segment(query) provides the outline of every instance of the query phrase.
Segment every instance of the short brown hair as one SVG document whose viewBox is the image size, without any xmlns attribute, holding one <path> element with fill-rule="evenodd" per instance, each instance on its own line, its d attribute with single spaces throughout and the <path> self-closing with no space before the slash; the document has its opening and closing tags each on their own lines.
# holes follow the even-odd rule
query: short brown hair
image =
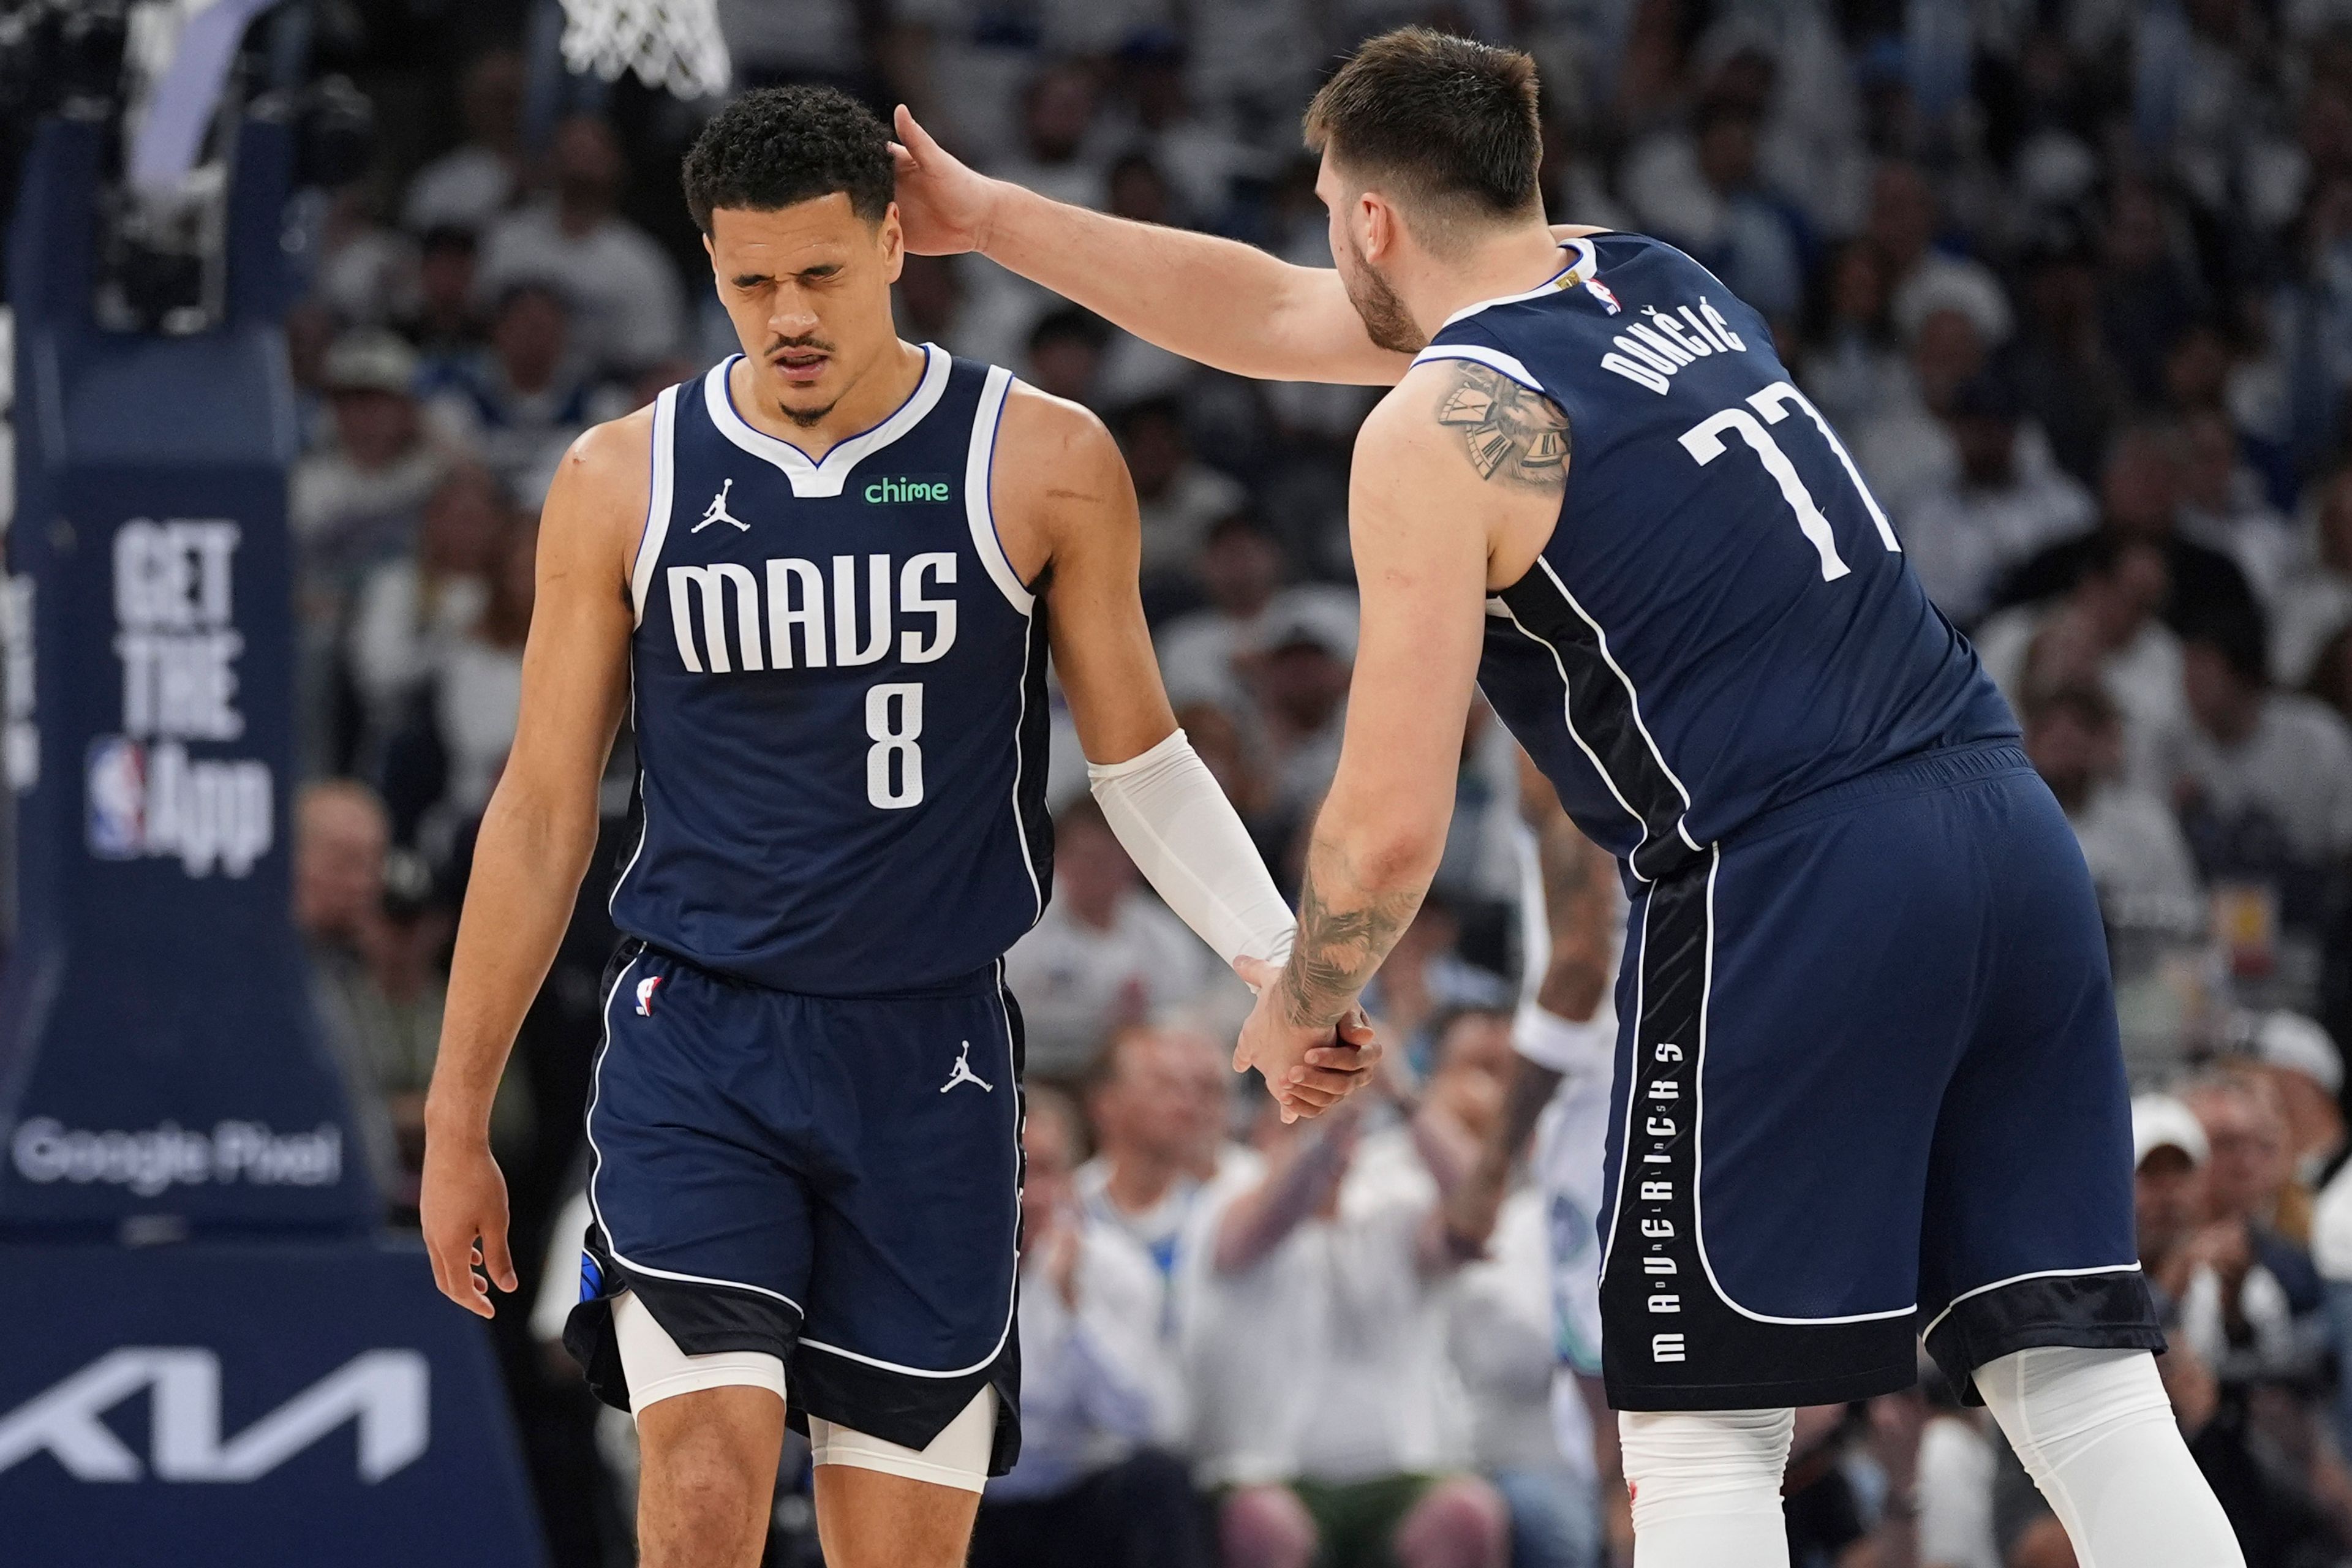
<svg viewBox="0 0 2352 1568">
<path fill-rule="evenodd" d="M 1310 149 L 1330 152 L 1353 171 L 1390 184 L 1405 200 L 1430 204 L 1440 219 L 1517 217 L 1538 204 L 1541 141 L 1535 64 L 1528 55 L 1415 26 L 1385 33 L 1366 42 L 1318 91 L 1306 112 L 1304 130 Z"/>
</svg>

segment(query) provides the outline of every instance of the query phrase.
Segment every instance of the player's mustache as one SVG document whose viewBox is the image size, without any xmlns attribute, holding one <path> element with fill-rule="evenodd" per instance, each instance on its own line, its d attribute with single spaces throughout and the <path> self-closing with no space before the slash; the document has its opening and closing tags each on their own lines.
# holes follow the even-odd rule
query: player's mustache
<svg viewBox="0 0 2352 1568">
<path fill-rule="evenodd" d="M 828 353 L 834 352 L 835 346 L 831 342 L 814 336 L 772 339 L 766 353 L 772 358 L 780 353 L 793 350 L 811 349 Z"/>
</svg>

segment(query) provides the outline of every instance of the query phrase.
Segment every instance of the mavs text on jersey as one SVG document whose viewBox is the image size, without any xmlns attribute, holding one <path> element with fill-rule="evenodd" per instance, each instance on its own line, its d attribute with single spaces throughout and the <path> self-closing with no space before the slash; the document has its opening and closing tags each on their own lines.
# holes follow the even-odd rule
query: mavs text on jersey
<svg viewBox="0 0 2352 1568">
<path fill-rule="evenodd" d="M 984 970 L 1039 917 L 1050 881 L 1051 841 L 1043 793 L 1045 727 L 1044 619 L 1006 561 L 988 510 L 987 474 L 1009 376 L 928 346 L 929 366 L 910 400 L 879 426 L 835 447 L 818 463 L 742 420 L 728 395 L 729 361 L 657 401 L 654 516 L 635 564 L 631 665 L 642 779 L 642 837 L 612 899 L 620 929 L 660 949 L 780 990 L 851 996 L 949 984 Z"/>
<path fill-rule="evenodd" d="M 630 671 L 640 768 L 640 831 L 610 906 L 629 942 L 614 963 L 590 1113 L 593 1288 L 567 1335 L 608 1399 L 628 1405 L 610 1320 L 612 1295 L 633 1290 L 688 1353 L 761 1348 L 785 1359 L 793 1407 L 919 1449 L 988 1384 L 999 1389 L 998 1465 L 1013 1455 L 1018 1344 L 1012 1331 L 1019 1180 L 1020 1015 L 1001 980 L 1001 953 L 1040 916 L 1051 882 L 1051 839 L 1043 800 L 1045 615 L 1006 559 L 990 508 L 990 476 L 1010 374 L 927 346 L 921 380 L 894 414 L 814 460 L 741 417 L 728 390 L 733 359 L 658 396 L 653 417 L 652 503 L 633 570 Z M 965 1194 L 953 1206 L 909 1197 Z"/>
</svg>

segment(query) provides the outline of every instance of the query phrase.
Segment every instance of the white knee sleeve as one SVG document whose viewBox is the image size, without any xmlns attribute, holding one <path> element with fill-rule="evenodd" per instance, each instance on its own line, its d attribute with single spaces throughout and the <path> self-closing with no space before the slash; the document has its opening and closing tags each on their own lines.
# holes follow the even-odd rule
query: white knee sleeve
<svg viewBox="0 0 2352 1568">
<path fill-rule="evenodd" d="M 881 1439 L 820 1418 L 809 1418 L 813 1464 L 819 1466 L 836 1465 L 869 1469 L 976 1493 L 985 1490 L 996 1423 L 997 1397 L 993 1387 L 984 1386 L 929 1445 L 919 1450 Z"/>
<path fill-rule="evenodd" d="M 1781 1408 L 1716 1413 L 1622 1413 L 1620 1419 L 1623 1469 L 1631 1491 L 1636 1568 L 1786 1568 L 1789 1559 L 1780 1491 L 1793 1432 L 1794 1410 Z"/>
<path fill-rule="evenodd" d="M 681 1350 L 632 1290 L 614 1297 L 612 1308 L 614 1332 L 635 1415 L 661 1400 L 709 1388 L 736 1385 L 767 1388 L 781 1401 L 786 1396 L 782 1359 L 769 1352 L 733 1351 L 690 1355 Z"/>
<path fill-rule="evenodd" d="M 663 1399 L 719 1386 L 764 1387 L 784 1400 L 785 1380 L 782 1361 L 772 1353 L 746 1351 L 688 1354 L 681 1350 L 632 1291 L 615 1297 L 613 1307 L 615 1339 L 635 1415 Z M 872 1469 L 973 1492 L 983 1491 L 992 1458 L 997 1399 L 992 1387 L 983 1387 L 930 1443 L 919 1450 L 884 1440 L 828 1420 L 809 1418 L 813 1463 Z"/>
<path fill-rule="evenodd" d="M 2145 1351 L 2047 1347 L 2024 1350 L 1990 1362 L 1974 1373 L 1979 1391 L 2070 1537 L 2082 1568 L 2243 1568 L 2243 1552 L 2179 1433 L 2152 1354 Z"/>
</svg>

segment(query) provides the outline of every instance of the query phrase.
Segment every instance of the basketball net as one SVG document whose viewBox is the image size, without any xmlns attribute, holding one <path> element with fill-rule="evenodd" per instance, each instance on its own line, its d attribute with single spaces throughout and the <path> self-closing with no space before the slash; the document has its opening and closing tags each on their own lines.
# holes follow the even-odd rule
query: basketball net
<svg viewBox="0 0 2352 1568">
<path fill-rule="evenodd" d="M 631 69 L 645 84 L 688 100 L 723 95 L 730 84 L 731 63 L 716 16 L 715 0 L 562 0 L 567 17 L 561 47 L 566 64 L 575 71 L 593 71 L 608 82 Z"/>
</svg>

